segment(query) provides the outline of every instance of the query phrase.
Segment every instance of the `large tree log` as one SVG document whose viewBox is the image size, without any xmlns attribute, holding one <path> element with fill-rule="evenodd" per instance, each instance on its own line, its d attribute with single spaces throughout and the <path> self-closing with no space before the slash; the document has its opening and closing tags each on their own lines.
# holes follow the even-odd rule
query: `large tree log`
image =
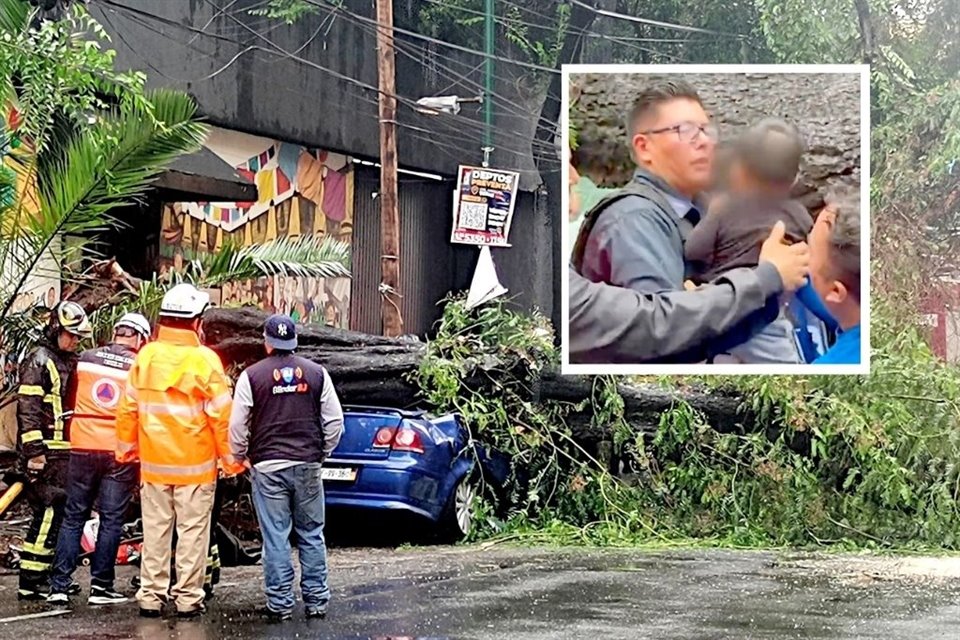
<svg viewBox="0 0 960 640">
<path fill-rule="evenodd" d="M 426 352 L 426 345 L 415 338 L 390 338 L 306 324 L 299 329 L 299 354 L 325 366 L 336 384 L 338 393 L 345 404 L 389 406 L 407 408 L 424 405 L 417 388 L 408 381 Z M 740 408 L 740 397 L 693 388 L 669 388 L 652 385 L 621 385 L 619 389 L 624 400 L 626 421 L 637 431 L 651 431 L 659 424 L 660 416 L 680 401 L 685 401 L 705 415 L 710 424 L 722 430 L 753 426 L 754 417 Z M 264 357 L 263 325 L 267 315 L 254 309 L 216 309 L 206 314 L 204 325 L 205 340 L 221 357 L 228 368 L 243 368 Z M 547 370 L 530 390 L 532 401 L 559 401 L 574 405 L 594 399 L 595 378 L 583 376 L 562 376 L 557 370 Z M 609 425 L 593 424 L 593 412 L 589 405 L 581 411 L 570 411 L 567 421 L 578 441 L 593 450 L 596 444 L 610 436 Z M 478 375 L 467 382 L 475 388 L 483 384 L 483 376 Z"/>
</svg>

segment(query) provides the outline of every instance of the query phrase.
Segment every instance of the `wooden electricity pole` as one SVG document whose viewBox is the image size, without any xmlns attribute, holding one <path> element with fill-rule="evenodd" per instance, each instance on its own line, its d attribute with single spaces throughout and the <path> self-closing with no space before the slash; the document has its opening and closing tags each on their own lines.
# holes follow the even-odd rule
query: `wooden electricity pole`
<svg viewBox="0 0 960 640">
<path fill-rule="evenodd" d="M 379 101 L 381 185 L 380 191 L 381 213 L 381 260 L 382 278 L 380 288 L 382 303 L 381 311 L 383 335 L 391 337 L 401 336 L 403 325 L 399 307 L 400 233 L 397 186 L 396 115 L 395 59 L 392 0 L 377 0 Z"/>
</svg>

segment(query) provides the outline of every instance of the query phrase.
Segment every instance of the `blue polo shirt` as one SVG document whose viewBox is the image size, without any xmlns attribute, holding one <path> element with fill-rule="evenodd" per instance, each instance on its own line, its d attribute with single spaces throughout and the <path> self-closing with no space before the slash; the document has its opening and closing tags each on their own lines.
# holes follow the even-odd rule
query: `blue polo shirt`
<svg viewBox="0 0 960 640">
<path fill-rule="evenodd" d="M 860 349 L 861 335 L 860 326 L 859 324 L 839 334 L 836 342 L 826 353 L 815 360 L 813 364 L 860 364 Z"/>
</svg>

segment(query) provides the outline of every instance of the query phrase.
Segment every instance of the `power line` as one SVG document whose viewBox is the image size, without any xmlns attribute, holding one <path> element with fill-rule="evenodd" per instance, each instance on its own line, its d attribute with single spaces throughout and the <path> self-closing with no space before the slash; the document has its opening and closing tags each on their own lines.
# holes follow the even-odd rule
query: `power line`
<svg viewBox="0 0 960 640">
<path fill-rule="evenodd" d="M 398 33 L 453 49 L 469 53 L 514 65 L 529 68 L 554 74 L 559 74 L 560 70 L 540 65 L 498 56 L 451 43 L 416 32 L 398 27 L 394 27 L 394 31 Z M 380 26 L 376 19 L 366 17 L 332 4 L 324 0 L 302 0 L 308 4 L 323 8 L 334 9 L 340 13 L 352 16 L 356 19 L 378 27 Z"/>
<path fill-rule="evenodd" d="M 416 53 L 412 53 L 407 49 L 418 46 L 401 40 L 395 40 L 395 49 L 414 61 L 422 64 L 424 55 L 432 55 L 420 49 L 415 49 Z M 448 79 L 454 79 L 468 85 L 473 85 L 472 91 L 484 92 L 481 84 L 456 71 L 441 61 L 437 64 L 450 72 L 446 75 Z M 506 104 L 512 106 L 516 110 L 504 112 L 509 115 L 520 117 L 529 117 L 529 107 L 521 105 L 493 91 L 492 98 L 497 99 Z M 537 127 L 552 132 L 558 124 L 538 116 Z M 366 30 L 368 33 L 377 29 L 356 20 L 358 28 Z M 466 119 L 472 125 L 483 126 L 482 124 L 470 119 Z M 348 15 L 347 20 L 352 19 Z M 543 143 L 538 140 L 534 142 Z M 466 63 L 461 63 L 466 67 Z"/>
<path fill-rule="evenodd" d="M 253 32 L 259 37 L 277 49 L 273 50 L 256 45 L 248 45 L 241 53 L 260 51 L 273 56 L 281 54 L 298 62 L 325 72 L 360 88 L 379 93 L 378 88 L 327 68 L 312 61 L 291 55 L 264 36 Z M 174 22 L 168 19 L 145 12 L 120 5 L 116 5 L 110 0 L 101 0 L 107 4 L 110 4 L 122 10 L 131 10 L 132 13 L 156 19 L 163 23 L 170 24 L 189 31 L 200 33 L 195 27 Z M 157 34 L 182 44 L 186 44 L 161 31 L 152 28 L 133 17 L 129 17 L 134 21 Z M 242 47 L 244 43 L 209 32 L 201 32 L 207 36 Z M 438 130 L 431 130 L 431 135 L 462 141 L 462 135 L 451 134 Z M 504 150 L 521 157 L 527 156 L 528 152 L 505 146 Z M 415 102 L 401 96 L 393 96 L 399 101 L 407 106 L 415 106 Z M 377 102 L 362 93 L 356 93 L 355 96 L 372 104 Z M 473 120 L 460 116 L 462 122 L 467 122 L 476 127 L 483 126 Z M 397 125 L 403 128 L 424 131 L 420 128 L 398 122 Z M 462 157 L 463 146 L 447 145 L 447 147 L 459 151 Z M 296 91 L 287 86 L 282 89 L 301 95 L 308 95 L 303 92 Z M 435 144 L 441 144 L 438 140 L 414 136 L 419 139 L 426 140 Z M 239 54 L 233 57 L 230 64 L 238 59 Z M 143 56 L 132 49 L 134 53 L 143 59 Z M 217 73 L 221 72 L 226 66 L 219 68 Z M 159 72 L 166 77 L 171 77 Z M 174 78 L 170 79 L 181 81 Z"/>
<path fill-rule="evenodd" d="M 248 31 L 286 56 L 295 59 L 311 66 L 315 66 L 321 69 L 325 68 L 311 61 L 295 56 L 261 34 L 257 33 L 254 29 L 247 27 Z M 401 96 L 392 96 L 397 100 L 405 103 L 413 108 L 416 108 L 416 102 Z M 483 125 L 472 120 L 461 116 L 462 122 L 470 124 L 471 126 L 482 127 Z M 375 91 L 379 94 L 379 89 L 358 81 L 355 82 L 359 85 Z M 241 24 L 244 23 L 234 16 L 228 16 L 233 20 Z M 209 3 L 212 0 L 205 0 Z M 521 156 L 526 154 L 517 154 Z"/>
<path fill-rule="evenodd" d="M 745 35 L 718 31 L 702 28 L 642 18 L 636 16 L 632 16 L 594 7 L 579 0 L 570 0 L 571 3 L 589 10 L 599 15 L 616 19 L 626 21 L 649 25 L 673 30 L 724 36 L 737 39 L 744 39 Z"/>
<path fill-rule="evenodd" d="M 681 44 L 692 42 L 687 39 L 676 38 L 672 39 L 658 38 L 629 38 L 596 32 L 587 27 L 577 27 L 567 26 L 566 32 L 580 37 L 584 36 L 608 40 L 624 46 L 650 53 L 655 53 L 677 59 L 681 59 L 665 52 L 643 48 L 632 43 L 640 41 Z M 519 10 L 527 12 L 543 19 L 543 22 L 534 23 L 519 19 L 495 16 L 494 20 L 507 27 L 517 24 L 527 27 L 539 29 L 544 29 L 548 26 L 560 26 L 555 16 L 550 16 L 505 0 L 501 0 L 502 3 Z M 452 7 L 458 11 L 477 16 L 485 16 L 484 12 L 466 7 Z M 442 0 L 424 0 L 433 5 L 447 7 L 447 3 Z"/>
</svg>

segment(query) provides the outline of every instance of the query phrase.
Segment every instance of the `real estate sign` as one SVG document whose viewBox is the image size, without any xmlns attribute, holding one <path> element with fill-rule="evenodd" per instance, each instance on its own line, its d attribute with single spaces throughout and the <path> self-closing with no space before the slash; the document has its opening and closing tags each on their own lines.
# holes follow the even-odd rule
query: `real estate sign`
<svg viewBox="0 0 960 640">
<path fill-rule="evenodd" d="M 460 165 L 457 190 L 455 194 L 453 225 L 451 242 L 484 246 L 509 246 L 508 237 L 519 185 L 519 173 L 491 168 L 466 166 Z"/>
</svg>

